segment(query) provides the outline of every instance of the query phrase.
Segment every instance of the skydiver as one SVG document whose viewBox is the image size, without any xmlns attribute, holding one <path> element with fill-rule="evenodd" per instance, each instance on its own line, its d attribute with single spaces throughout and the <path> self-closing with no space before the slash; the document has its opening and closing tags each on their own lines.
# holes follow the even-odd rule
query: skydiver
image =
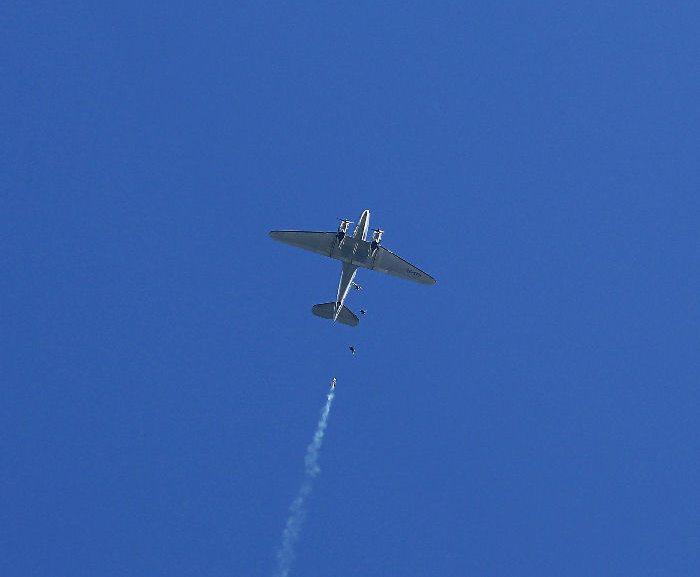
<svg viewBox="0 0 700 577">
<path fill-rule="evenodd" d="M 335 389 L 336 383 L 336 379 L 337 378 L 333 377 L 332 384 L 331 384 L 333 389 L 334 387 Z"/>
<path fill-rule="evenodd" d="M 356 351 L 355 350 L 353 346 L 349 346 L 349 348 L 352 354 L 354 355 Z"/>
<path fill-rule="evenodd" d="M 360 290 L 363 288 L 355 282 L 353 282 L 351 283 L 354 289 L 359 291 Z"/>
<path fill-rule="evenodd" d="M 366 310 L 362 309 L 359 310 L 360 314 L 364 315 L 366 314 Z"/>
</svg>

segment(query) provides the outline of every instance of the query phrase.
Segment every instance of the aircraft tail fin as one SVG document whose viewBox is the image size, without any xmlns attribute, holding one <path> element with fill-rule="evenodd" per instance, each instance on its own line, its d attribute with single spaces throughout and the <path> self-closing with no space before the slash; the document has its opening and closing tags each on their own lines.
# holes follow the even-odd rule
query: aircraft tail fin
<svg viewBox="0 0 700 577">
<path fill-rule="evenodd" d="M 312 313 L 317 316 L 327 319 L 333 319 L 333 315 L 335 310 L 335 303 L 331 302 L 331 303 L 318 304 L 312 307 Z M 357 326 L 359 322 L 358 317 L 351 312 L 347 307 L 343 306 L 340 311 L 336 320 L 341 323 L 351 326 Z"/>
</svg>

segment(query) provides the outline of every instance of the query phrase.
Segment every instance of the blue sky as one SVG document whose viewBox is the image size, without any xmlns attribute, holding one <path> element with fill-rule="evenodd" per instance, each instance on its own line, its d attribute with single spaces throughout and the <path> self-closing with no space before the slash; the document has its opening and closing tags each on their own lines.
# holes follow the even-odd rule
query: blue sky
<svg viewBox="0 0 700 577">
<path fill-rule="evenodd" d="M 38 2 L 5 7 L 0 94 L 1 298 L 0 571 L 3 575 L 271 575 L 289 507 L 303 478 L 303 458 L 333 375 L 339 383 L 292 575 L 696 575 L 700 572 L 699 255 L 700 11 L 696 2 L 642 3 L 345 3 L 220 2 L 164 3 Z M 356 219 L 366 207 L 384 232 L 383 244 L 438 279 L 432 288 L 361 270 L 346 305 L 369 312 L 355 329 L 312 316 L 311 305 L 334 300 L 340 264 L 269 240 L 271 229 L 335 230 L 337 217 Z"/>
</svg>

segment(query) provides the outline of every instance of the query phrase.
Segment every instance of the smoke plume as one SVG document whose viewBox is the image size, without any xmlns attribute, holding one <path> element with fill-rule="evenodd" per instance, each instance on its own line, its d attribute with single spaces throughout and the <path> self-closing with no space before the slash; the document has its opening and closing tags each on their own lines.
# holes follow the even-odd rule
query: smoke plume
<svg viewBox="0 0 700 577">
<path fill-rule="evenodd" d="M 311 442 L 307 447 L 305 458 L 304 478 L 298 493 L 289 508 L 290 513 L 283 532 L 281 546 L 277 553 L 278 567 L 275 577 L 287 577 L 295 556 L 294 549 L 295 544 L 299 537 L 302 525 L 306 515 L 305 501 L 312 491 L 314 478 L 320 473 L 318 460 L 332 402 L 334 398 L 334 388 L 331 387 L 326 403 L 322 410 L 315 433 Z"/>
</svg>

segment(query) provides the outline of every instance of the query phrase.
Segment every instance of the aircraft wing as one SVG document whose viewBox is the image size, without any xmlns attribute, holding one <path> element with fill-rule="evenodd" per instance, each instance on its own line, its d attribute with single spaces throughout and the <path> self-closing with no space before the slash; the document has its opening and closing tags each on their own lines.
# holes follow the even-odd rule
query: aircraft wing
<svg viewBox="0 0 700 577">
<path fill-rule="evenodd" d="M 272 239 L 326 256 L 330 256 L 334 242 L 336 238 L 336 233 L 332 232 L 287 231 L 271 231 L 269 234 Z"/>
<path fill-rule="evenodd" d="M 337 247 L 337 238 L 335 232 L 285 231 L 270 231 L 270 237 L 275 240 L 322 255 L 332 257 L 355 265 L 426 285 L 432 285 L 436 282 L 434 278 L 380 245 L 375 252 L 371 252 L 371 244 L 364 240 L 347 237 L 346 245 L 341 249 Z"/>
<path fill-rule="evenodd" d="M 413 265 L 402 259 L 395 254 L 381 246 L 379 246 L 374 257 L 367 260 L 366 264 L 360 264 L 366 268 L 412 281 L 427 285 L 432 285 L 436 282 L 434 278 L 419 269 Z"/>
</svg>

